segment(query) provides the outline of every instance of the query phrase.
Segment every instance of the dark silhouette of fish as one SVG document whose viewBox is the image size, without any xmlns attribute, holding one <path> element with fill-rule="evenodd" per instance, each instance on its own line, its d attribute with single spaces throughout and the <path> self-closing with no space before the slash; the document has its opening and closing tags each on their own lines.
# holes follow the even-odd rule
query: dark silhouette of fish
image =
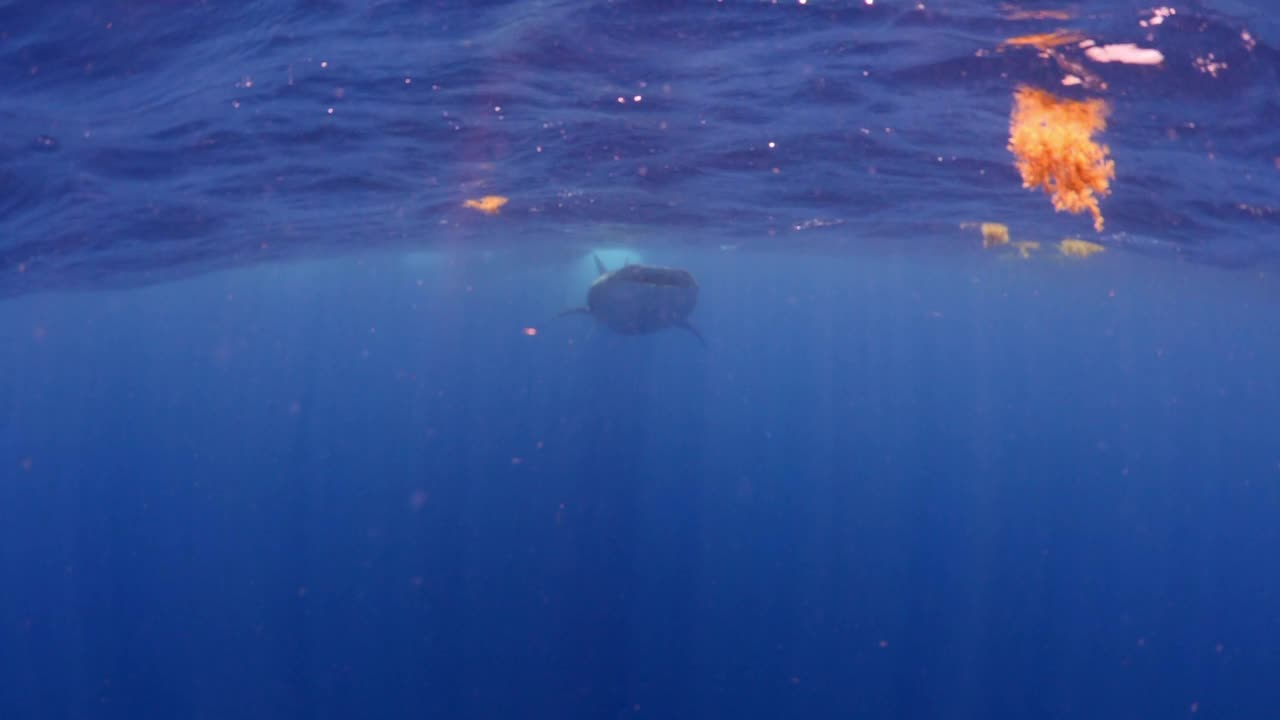
<svg viewBox="0 0 1280 720">
<path fill-rule="evenodd" d="M 592 255 L 600 275 L 588 289 L 586 306 L 563 311 L 560 315 L 583 314 L 590 315 L 614 332 L 625 335 L 651 334 L 667 328 L 679 328 L 689 331 L 705 345 L 702 335 L 689 321 L 689 316 L 696 306 L 699 287 L 691 273 L 684 269 L 640 264 L 627 264 L 611 273 L 597 255 Z"/>
</svg>

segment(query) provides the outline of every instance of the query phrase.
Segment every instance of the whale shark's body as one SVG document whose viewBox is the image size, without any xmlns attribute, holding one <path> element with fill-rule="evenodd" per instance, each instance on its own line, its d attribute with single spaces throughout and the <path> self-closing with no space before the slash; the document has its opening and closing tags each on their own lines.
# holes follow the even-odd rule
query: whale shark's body
<svg viewBox="0 0 1280 720">
<path fill-rule="evenodd" d="M 563 311 L 561 315 L 580 313 L 590 315 L 614 332 L 626 335 L 651 334 L 667 328 L 679 328 L 689 331 L 705 343 L 700 332 L 690 323 L 689 316 L 696 306 L 699 287 L 691 273 L 683 269 L 661 266 L 628 264 L 611 273 L 597 255 L 593 257 L 600 274 L 588 289 L 586 306 Z"/>
</svg>

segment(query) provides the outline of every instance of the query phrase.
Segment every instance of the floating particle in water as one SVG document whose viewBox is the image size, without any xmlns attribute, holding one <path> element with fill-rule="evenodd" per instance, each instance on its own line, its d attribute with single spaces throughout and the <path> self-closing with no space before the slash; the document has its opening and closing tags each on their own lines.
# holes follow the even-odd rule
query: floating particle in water
<svg viewBox="0 0 1280 720">
<path fill-rule="evenodd" d="M 410 494 L 409 501 L 410 507 L 415 511 L 421 510 L 427 503 L 429 499 L 428 493 L 423 489 L 417 489 Z"/>
<path fill-rule="evenodd" d="M 503 196 L 491 195 L 475 199 L 469 199 L 464 202 L 463 206 L 470 209 L 474 209 L 487 214 L 497 214 L 502 207 L 508 203 L 508 198 Z"/>
<path fill-rule="evenodd" d="M 1009 233 L 1007 226 L 999 223 L 981 223 L 981 231 L 984 248 L 990 248 L 1009 244 L 1010 240 Z"/>
<path fill-rule="evenodd" d="M 1015 91 L 1015 103 L 1011 118 L 1008 148 L 1014 155 L 1025 188 L 1041 188 L 1051 197 L 1055 210 L 1075 213 L 1090 212 L 1094 219 L 1095 230 L 1102 231 L 1103 220 L 1097 196 L 1110 194 L 1110 181 L 1115 175 L 1114 163 L 1109 157 L 1109 148 L 1094 142 L 1091 136 L 1105 128 L 1109 106 L 1100 99 L 1077 101 L 1057 97 L 1045 91 L 1024 86 Z"/>
<path fill-rule="evenodd" d="M 1103 252 L 1105 248 L 1101 245 L 1088 241 L 1077 239 L 1064 239 L 1059 243 L 1058 248 L 1061 254 L 1069 257 L 1082 258 L 1086 258 L 1094 254 Z"/>
<path fill-rule="evenodd" d="M 1009 4 L 1002 4 L 1002 18 L 1009 20 L 1053 19 L 1058 20 L 1068 20 L 1072 18 L 1070 12 L 1063 10 L 1025 10 Z"/>
<path fill-rule="evenodd" d="M 1040 250 L 1040 243 L 1035 241 L 1018 241 L 1011 244 L 1018 251 L 1020 259 L 1030 259 L 1032 252 Z"/>
<path fill-rule="evenodd" d="M 1085 39 L 1080 32 L 1064 30 L 1056 30 L 1049 33 L 1042 33 L 1019 36 L 1007 39 L 1002 44 L 1008 46 L 1031 46 L 1042 50 L 1058 46 L 1074 43 L 1078 43 Z"/>
</svg>

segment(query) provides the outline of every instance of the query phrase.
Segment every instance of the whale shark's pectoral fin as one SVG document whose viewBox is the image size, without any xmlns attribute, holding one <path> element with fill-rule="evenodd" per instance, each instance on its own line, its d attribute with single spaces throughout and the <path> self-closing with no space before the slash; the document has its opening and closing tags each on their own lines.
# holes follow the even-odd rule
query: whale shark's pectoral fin
<svg viewBox="0 0 1280 720">
<path fill-rule="evenodd" d="M 707 346 L 706 342 L 700 331 L 688 321 L 682 321 L 676 324 L 676 326 L 693 334 L 701 343 L 705 347 Z"/>
<path fill-rule="evenodd" d="M 597 254 L 593 253 L 593 257 L 596 267 L 598 271 L 599 275 L 604 275 L 608 272 L 607 268 Z"/>
</svg>

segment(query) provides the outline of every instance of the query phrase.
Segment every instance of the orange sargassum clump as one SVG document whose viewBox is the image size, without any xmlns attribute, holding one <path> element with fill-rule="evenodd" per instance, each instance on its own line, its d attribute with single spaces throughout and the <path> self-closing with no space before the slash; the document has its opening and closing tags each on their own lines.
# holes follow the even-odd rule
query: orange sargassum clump
<svg viewBox="0 0 1280 720">
<path fill-rule="evenodd" d="M 1102 231 L 1103 223 L 1097 196 L 1110 194 L 1110 182 L 1115 173 L 1108 147 L 1093 142 L 1093 134 L 1104 129 L 1109 108 L 1104 101 L 1097 99 L 1078 101 L 1059 98 L 1045 91 L 1021 86 L 1015 93 L 1015 105 L 1011 116 L 1009 150 L 1013 152 L 1025 188 L 1041 187 L 1050 197 L 1056 210 L 1077 213 L 1087 210 L 1093 215 L 1095 230 Z"/>
<path fill-rule="evenodd" d="M 983 239 L 983 247 L 988 248 L 1010 244 L 1008 227 L 1006 225 L 997 223 L 982 223 L 980 227 Z"/>
<path fill-rule="evenodd" d="M 1064 239 L 1059 244 L 1059 251 L 1064 255 L 1069 257 L 1086 258 L 1096 253 L 1104 252 L 1105 248 L 1098 244 L 1078 239 Z"/>
<path fill-rule="evenodd" d="M 487 214 L 497 214 L 502 207 L 507 204 L 509 198 L 502 196 L 490 195 L 475 199 L 468 199 L 463 203 L 463 207 L 474 209 Z"/>
<path fill-rule="evenodd" d="M 1019 36 L 1005 40 L 1002 45 L 1013 46 L 1032 46 L 1043 50 L 1071 43 L 1076 43 L 1084 39 L 1083 35 L 1078 32 L 1059 29 L 1049 33 L 1043 33 Z"/>
</svg>

